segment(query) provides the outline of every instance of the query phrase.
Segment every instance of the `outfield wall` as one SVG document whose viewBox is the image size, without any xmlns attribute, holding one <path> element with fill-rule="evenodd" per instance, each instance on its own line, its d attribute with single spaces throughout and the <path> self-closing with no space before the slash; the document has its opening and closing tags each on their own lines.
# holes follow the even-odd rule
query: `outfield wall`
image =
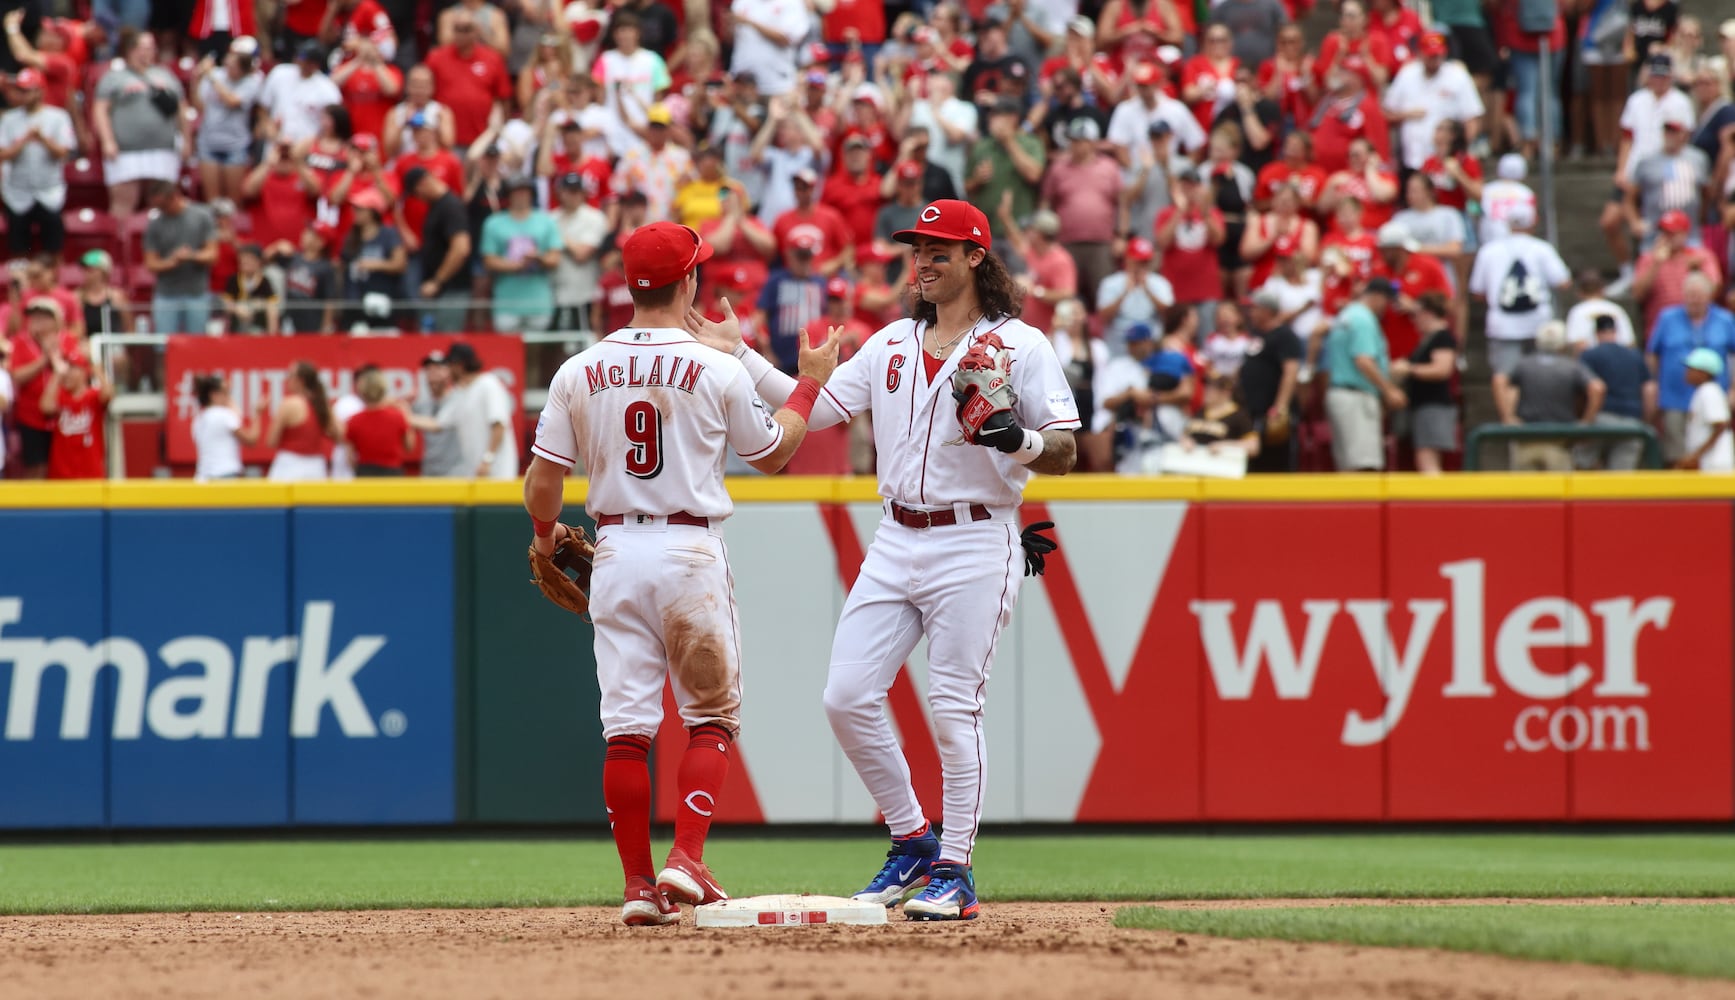
<svg viewBox="0 0 1735 1000">
<path fill-rule="evenodd" d="M 1027 581 L 988 688 L 989 781 L 983 818 L 991 822 L 1231 821 L 1729 820 L 1735 812 L 1731 589 L 1735 479 L 1638 474 L 1601 477 L 1305 477 L 1231 483 L 1078 477 L 1035 484 L 1025 520 L 1054 520 L 1061 548 L 1042 581 Z M 601 822 L 601 746 L 589 625 L 543 602 L 526 579 L 526 522 L 513 485 L 407 481 L 319 485 L 134 483 L 0 487 L 0 829 Z M 718 814 L 728 822 L 872 822 L 876 810 L 833 743 L 820 706 L 833 623 L 880 515 L 869 481 L 753 479 L 731 484 L 740 504 L 726 531 L 742 614 L 746 679 L 741 754 Z M 890 709 L 932 814 L 938 816 L 937 750 L 921 697 L 926 667 L 920 647 L 892 692 Z M 658 817 L 671 819 L 679 732 L 667 726 L 655 760 Z M 584 483 L 572 483 L 568 508 L 580 509 Z"/>
</svg>

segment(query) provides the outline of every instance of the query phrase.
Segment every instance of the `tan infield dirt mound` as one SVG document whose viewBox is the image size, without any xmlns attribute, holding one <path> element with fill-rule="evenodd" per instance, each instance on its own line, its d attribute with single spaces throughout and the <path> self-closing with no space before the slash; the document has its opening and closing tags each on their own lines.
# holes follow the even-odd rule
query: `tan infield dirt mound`
<svg viewBox="0 0 1735 1000">
<path fill-rule="evenodd" d="M 1045 998 L 1405 998 L 1409 1000 L 1523 1000 L 1735 999 L 1735 984 L 1443 952 L 1218 939 L 1111 927 L 1116 904 L 985 904 L 982 918 L 966 924 L 910 924 L 895 914 L 890 926 L 697 930 L 689 917 L 678 927 L 633 930 L 619 925 L 614 908 L 0 917 L 0 994 L 21 998 L 233 997 L 336 998 L 735 998 L 778 997 L 879 1000 L 914 997 Z M 1364 899 L 1167 905 L 1345 905 Z"/>
</svg>

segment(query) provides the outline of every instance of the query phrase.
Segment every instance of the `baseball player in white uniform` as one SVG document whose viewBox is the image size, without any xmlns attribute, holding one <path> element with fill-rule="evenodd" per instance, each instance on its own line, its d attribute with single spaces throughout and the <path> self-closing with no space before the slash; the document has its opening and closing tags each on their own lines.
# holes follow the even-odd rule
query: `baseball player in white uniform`
<svg viewBox="0 0 1735 1000">
<path fill-rule="evenodd" d="M 1018 528 L 1017 509 L 1032 471 L 1062 476 L 1074 467 L 1079 416 L 1062 367 L 1044 334 L 1017 319 L 1020 297 L 1002 262 L 992 254 L 987 217 L 966 201 L 940 200 L 923 208 L 916 228 L 896 235 L 914 246 L 915 315 L 882 328 L 836 371 L 813 411 L 811 427 L 822 428 L 871 410 L 885 513 L 837 626 L 824 701 L 835 735 L 883 813 L 893 838 L 885 866 L 856 897 L 895 906 L 914 888 L 923 890 L 904 905 L 913 919 L 972 919 L 979 911 L 970 864 L 981 813 L 985 774 L 984 693 L 998 637 L 1009 622 L 1026 561 L 1036 573 L 1050 540 Z M 909 768 L 884 711 L 888 691 L 899 669 L 924 634 L 928 637 L 929 700 L 942 760 L 944 796 L 941 836 L 936 837 L 912 787 Z M 742 346 L 732 318 L 716 324 L 694 318 L 692 330 L 742 359 L 764 399 L 776 401 L 797 390 L 794 381 Z M 975 390 L 961 391 L 967 369 L 984 365 L 996 391 L 1009 379 L 1015 402 L 982 421 Z"/>
<path fill-rule="evenodd" d="M 713 252 L 692 229 L 668 221 L 637 228 L 622 246 L 623 268 L 636 306 L 632 323 L 567 361 L 553 377 L 537 430 L 524 490 L 538 551 L 549 555 L 568 533 L 559 523 L 564 479 L 577 460 L 590 472 L 586 510 L 597 524 L 590 602 L 605 740 L 604 797 L 626 880 L 622 919 L 628 925 L 662 925 L 679 920 L 678 902 L 698 904 L 728 898 L 702 860 L 704 843 L 738 728 L 741 689 L 738 620 L 720 525 L 733 511 L 722 477 L 727 447 L 765 474 L 780 470 L 805 437 L 808 416 L 839 355 L 836 333 L 820 349 L 809 349 L 803 334 L 799 366 L 802 376 L 775 414 L 767 408 L 739 360 L 697 342 L 684 328 L 698 284 L 696 270 Z M 674 845 L 660 874 L 653 868 L 649 832 L 652 790 L 646 757 L 661 723 L 664 679 L 670 675 L 682 720 L 691 735 L 676 778 L 683 806 L 676 819 Z"/>
</svg>

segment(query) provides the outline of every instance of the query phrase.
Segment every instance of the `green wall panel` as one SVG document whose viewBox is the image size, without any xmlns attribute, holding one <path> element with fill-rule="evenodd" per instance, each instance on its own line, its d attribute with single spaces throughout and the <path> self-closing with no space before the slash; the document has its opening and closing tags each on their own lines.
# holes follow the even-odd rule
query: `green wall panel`
<svg viewBox="0 0 1735 1000">
<path fill-rule="evenodd" d="M 545 601 L 530 582 L 525 553 L 530 534 L 528 520 L 521 507 L 474 507 L 471 538 L 473 685 L 473 819 L 485 823 L 532 823 L 607 822 L 601 791 L 602 740 L 591 625 Z M 570 511 L 567 519 L 580 522 L 582 514 Z"/>
</svg>

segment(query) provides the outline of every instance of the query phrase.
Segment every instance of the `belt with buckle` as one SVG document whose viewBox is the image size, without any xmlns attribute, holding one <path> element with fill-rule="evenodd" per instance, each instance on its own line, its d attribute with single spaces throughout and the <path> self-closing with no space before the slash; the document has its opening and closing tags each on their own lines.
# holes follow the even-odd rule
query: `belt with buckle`
<svg viewBox="0 0 1735 1000">
<path fill-rule="evenodd" d="M 684 512 L 677 512 L 662 518 L 669 524 L 702 527 L 710 527 L 710 519 Z M 639 514 L 633 515 L 607 514 L 599 516 L 596 520 L 597 527 L 624 525 L 629 517 L 638 519 L 637 523 L 643 523 L 648 519 L 654 519 L 660 516 Z"/>
<path fill-rule="evenodd" d="M 891 517 L 897 524 L 916 529 L 951 526 L 960 522 L 955 508 L 932 511 L 923 511 L 902 506 L 894 501 L 890 503 Z M 991 519 L 992 515 L 985 505 L 973 504 L 968 509 L 969 521 L 981 521 Z"/>
</svg>

